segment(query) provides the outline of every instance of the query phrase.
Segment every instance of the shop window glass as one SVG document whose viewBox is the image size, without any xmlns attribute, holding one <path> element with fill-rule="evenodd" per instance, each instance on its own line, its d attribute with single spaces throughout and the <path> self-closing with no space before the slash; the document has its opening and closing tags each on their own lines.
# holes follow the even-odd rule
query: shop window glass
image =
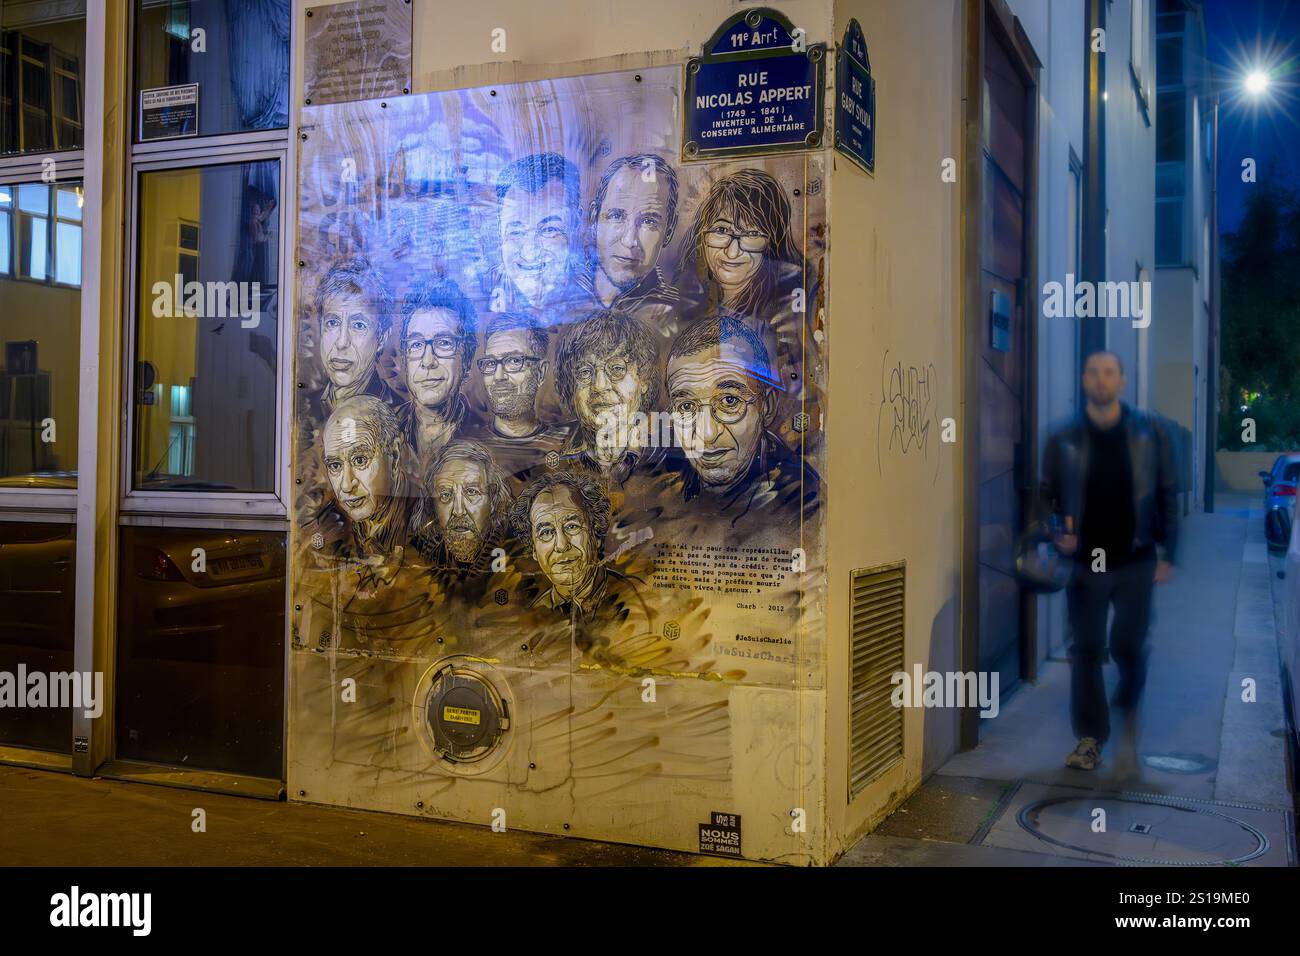
<svg viewBox="0 0 1300 956">
<path fill-rule="evenodd" d="M 136 373 L 134 409 L 134 488 L 141 490 L 239 492 L 274 492 L 277 394 L 279 229 L 278 163 L 274 160 L 147 172 L 140 176 Z"/>
<path fill-rule="evenodd" d="M 83 77 L 86 43 L 86 0 L 65 0 L 55 3 L 35 3 L 28 0 L 0 0 L 0 154 L 25 153 L 77 149 L 83 147 Z"/>
<path fill-rule="evenodd" d="M 35 182 L 0 187 L 0 342 L 4 343 L 0 363 L 0 495 L 6 487 L 75 488 L 78 427 L 82 194 L 80 184 Z"/>
<path fill-rule="evenodd" d="M 286 128 L 288 115 L 290 0 L 135 0 L 135 60 L 136 110 L 140 91 L 198 83 L 198 135 L 203 136 Z"/>
</svg>

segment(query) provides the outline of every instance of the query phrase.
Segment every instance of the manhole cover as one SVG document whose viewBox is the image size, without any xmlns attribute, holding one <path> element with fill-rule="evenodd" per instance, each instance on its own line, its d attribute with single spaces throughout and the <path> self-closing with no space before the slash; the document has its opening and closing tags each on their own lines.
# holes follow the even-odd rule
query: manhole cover
<svg viewBox="0 0 1300 956">
<path fill-rule="evenodd" d="M 1040 840 L 1069 850 L 1120 861 L 1160 865 L 1203 866 L 1245 862 L 1266 853 L 1270 843 L 1260 831 L 1246 823 L 1209 808 L 1113 797 L 1091 796 L 1070 796 L 1037 801 L 1024 806 L 1017 819 L 1022 827 Z M 1105 832 L 1093 832 L 1097 808 L 1105 811 Z"/>
<path fill-rule="evenodd" d="M 1142 756 L 1143 762 L 1146 766 L 1159 771 L 1182 774 L 1197 774 L 1207 772 L 1210 768 L 1211 762 L 1208 758 L 1198 755 L 1190 754 L 1173 753 L 1169 754 L 1150 754 Z"/>
</svg>

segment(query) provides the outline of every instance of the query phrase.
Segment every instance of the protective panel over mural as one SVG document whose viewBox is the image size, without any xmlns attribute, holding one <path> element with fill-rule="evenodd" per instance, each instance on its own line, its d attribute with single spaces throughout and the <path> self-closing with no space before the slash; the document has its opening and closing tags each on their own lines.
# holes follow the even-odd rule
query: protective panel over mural
<svg viewBox="0 0 1300 956">
<path fill-rule="evenodd" d="M 308 108 L 300 144 L 299 328 L 296 360 L 294 586 L 289 765 L 290 792 L 306 800 L 686 849 L 705 844 L 703 823 L 730 820 L 744 856 L 798 859 L 809 836 L 793 821 L 818 818 L 824 586 L 822 448 L 824 171 L 821 153 L 680 165 L 680 69 L 667 68 Z"/>
</svg>

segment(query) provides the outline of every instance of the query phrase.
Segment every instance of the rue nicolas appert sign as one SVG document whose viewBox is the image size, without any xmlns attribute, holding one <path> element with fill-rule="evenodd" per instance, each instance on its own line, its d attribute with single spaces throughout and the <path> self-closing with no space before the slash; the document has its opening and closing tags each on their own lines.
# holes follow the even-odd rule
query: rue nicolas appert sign
<svg viewBox="0 0 1300 956">
<path fill-rule="evenodd" d="M 777 10 L 757 8 L 732 15 L 703 46 L 702 55 L 691 59 L 686 65 L 682 160 L 687 162 L 723 157 L 738 157 L 818 149 L 823 145 L 824 115 L 825 43 L 807 44 L 805 33 Z"/>
</svg>

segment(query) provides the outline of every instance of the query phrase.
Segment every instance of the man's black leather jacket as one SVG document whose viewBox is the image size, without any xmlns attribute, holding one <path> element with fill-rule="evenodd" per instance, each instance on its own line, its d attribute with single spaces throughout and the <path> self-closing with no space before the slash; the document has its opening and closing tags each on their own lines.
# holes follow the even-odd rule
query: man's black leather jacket
<svg viewBox="0 0 1300 956">
<path fill-rule="evenodd" d="M 1126 429 L 1132 473 L 1135 523 L 1134 549 L 1155 546 L 1160 559 L 1174 563 L 1178 535 L 1178 480 L 1172 443 L 1166 427 L 1151 415 L 1126 405 L 1122 427 Z M 1090 448 L 1088 423 L 1084 415 L 1080 415 L 1050 435 L 1044 454 L 1044 492 L 1054 514 L 1072 518 L 1074 531 L 1077 535 L 1082 527 Z"/>
</svg>

